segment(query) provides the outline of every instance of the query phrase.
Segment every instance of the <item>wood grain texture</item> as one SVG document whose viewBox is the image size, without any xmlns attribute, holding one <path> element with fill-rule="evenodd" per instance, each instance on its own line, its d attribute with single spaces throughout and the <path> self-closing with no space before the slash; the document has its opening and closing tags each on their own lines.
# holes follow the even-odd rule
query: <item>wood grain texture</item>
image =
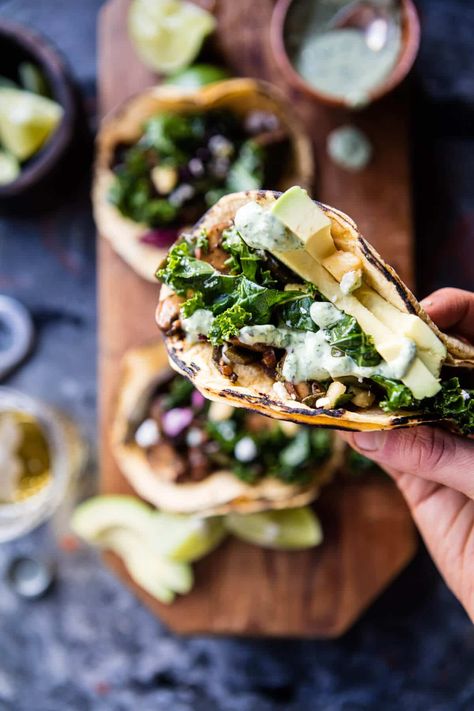
<svg viewBox="0 0 474 711">
<path fill-rule="evenodd" d="M 363 482 L 335 485 L 325 492 L 316 506 L 325 530 L 325 543 L 317 550 L 293 553 L 273 552 L 231 540 L 195 566 L 197 582 L 192 593 L 166 608 L 131 583 L 119 559 L 107 554 L 108 562 L 150 608 L 175 631 L 182 633 L 331 637 L 343 633 L 411 558 L 416 546 L 415 530 L 399 493 L 389 481 L 381 478 Z M 313 104 L 283 85 L 272 60 L 268 35 L 272 4 L 270 0 L 221 0 L 216 3 L 219 30 L 215 41 L 216 49 L 234 73 L 270 79 L 284 88 L 297 114 L 303 118 L 314 141 L 319 170 L 315 193 L 318 198 L 348 212 L 359 224 L 363 232 L 408 283 L 412 283 L 411 209 L 405 108 L 402 96 L 392 97 L 351 120 L 362 126 L 374 144 L 375 158 L 363 173 L 352 175 L 335 167 L 326 157 L 325 144 L 328 131 L 348 120 L 348 115 Z M 154 323 L 157 288 L 136 276 L 112 250 L 107 240 L 99 239 L 99 353 L 101 472 L 102 493 L 125 493 L 131 490 L 112 458 L 109 443 L 109 426 L 113 414 L 120 360 L 126 349 L 149 342 L 158 336 Z M 102 10 L 99 23 L 99 86 L 101 115 L 155 80 L 136 58 L 125 31 L 128 0 L 109 0 Z"/>
</svg>

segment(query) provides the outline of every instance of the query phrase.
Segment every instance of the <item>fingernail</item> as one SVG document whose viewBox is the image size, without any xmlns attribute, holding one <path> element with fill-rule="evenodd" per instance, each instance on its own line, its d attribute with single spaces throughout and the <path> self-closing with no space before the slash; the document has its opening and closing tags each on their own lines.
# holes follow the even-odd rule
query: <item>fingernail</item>
<svg viewBox="0 0 474 711">
<path fill-rule="evenodd" d="M 419 303 L 424 307 L 429 307 L 433 305 L 433 300 L 429 299 L 424 299 Z"/>
<path fill-rule="evenodd" d="M 373 432 L 358 432 L 353 434 L 355 445 L 361 450 L 373 452 L 382 449 L 385 440 L 386 434 L 384 431 L 377 431 Z"/>
</svg>

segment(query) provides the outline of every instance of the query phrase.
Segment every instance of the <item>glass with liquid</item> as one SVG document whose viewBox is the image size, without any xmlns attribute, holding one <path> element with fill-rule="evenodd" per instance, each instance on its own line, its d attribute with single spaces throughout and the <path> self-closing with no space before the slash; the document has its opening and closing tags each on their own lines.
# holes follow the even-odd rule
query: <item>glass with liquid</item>
<svg viewBox="0 0 474 711">
<path fill-rule="evenodd" d="M 70 420 L 43 403 L 11 389 L 0 387 L 0 542 L 15 538 L 31 530 L 50 517 L 65 498 L 83 465 L 85 458 L 85 446 L 76 428 Z"/>
</svg>

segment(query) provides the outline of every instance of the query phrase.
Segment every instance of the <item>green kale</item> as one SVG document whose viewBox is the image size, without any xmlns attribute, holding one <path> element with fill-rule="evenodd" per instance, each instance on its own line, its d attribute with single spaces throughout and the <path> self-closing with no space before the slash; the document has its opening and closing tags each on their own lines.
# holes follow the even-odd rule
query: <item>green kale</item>
<svg viewBox="0 0 474 711">
<path fill-rule="evenodd" d="M 208 309 L 216 317 L 209 336 L 212 343 L 217 345 L 227 340 L 237 333 L 240 328 L 248 324 L 264 324 L 271 323 L 273 311 L 276 307 L 301 297 L 301 291 L 281 291 L 257 284 L 242 274 L 235 276 L 220 273 L 209 264 L 192 256 L 192 246 L 183 241 L 172 248 L 164 265 L 157 273 L 158 279 L 170 286 L 177 294 L 189 297 L 183 307 L 185 318 L 191 315 L 199 308 Z"/>
<path fill-rule="evenodd" d="M 168 225 L 174 221 L 177 215 L 177 208 L 167 200 L 157 196 L 150 178 L 150 160 L 155 160 L 156 156 L 139 146 L 134 146 L 126 152 L 124 164 L 117 168 L 115 172 L 115 179 L 109 191 L 108 198 L 123 215 L 137 222 L 143 223 L 153 227 Z"/>
<path fill-rule="evenodd" d="M 180 310 L 184 318 L 189 318 L 193 313 L 199 309 L 205 309 L 205 304 L 201 292 L 196 292 L 193 296 L 186 300 L 182 305 Z"/>
<path fill-rule="evenodd" d="M 389 412 L 416 407 L 419 403 L 414 397 L 410 389 L 401 382 L 396 380 L 386 378 L 379 375 L 374 375 L 371 379 L 385 390 L 385 399 L 378 404 L 384 411 Z"/>
<path fill-rule="evenodd" d="M 238 275 L 242 274 L 252 281 L 256 280 L 259 266 L 262 260 L 254 250 L 250 249 L 235 229 L 229 229 L 223 232 L 222 247 L 230 255 L 226 262 L 226 264 L 231 274 Z"/>
<path fill-rule="evenodd" d="M 185 378 L 179 377 L 175 377 L 171 382 L 168 391 L 163 400 L 163 406 L 165 410 L 189 404 L 194 387 L 192 383 Z"/>
<path fill-rule="evenodd" d="M 306 429 L 300 429 L 295 436 L 285 448 L 281 451 L 279 460 L 283 470 L 290 470 L 300 466 L 309 458 L 311 444 L 310 439 L 310 432 Z"/>
<path fill-rule="evenodd" d="M 248 312 L 238 303 L 234 303 L 231 307 L 215 317 L 208 334 L 208 338 L 213 345 L 219 345 L 228 340 L 237 333 L 244 326 L 252 321 L 252 314 Z"/>
<path fill-rule="evenodd" d="M 184 115 L 168 113 L 164 113 L 153 117 L 145 123 L 145 130 L 139 145 L 153 149 L 159 153 L 161 163 L 176 166 L 186 163 L 193 148 L 204 141 L 206 127 L 206 121 L 203 115 L 199 114 Z"/>
<path fill-rule="evenodd" d="M 342 318 L 339 320 L 327 330 L 329 341 L 335 351 L 351 357 L 359 366 L 374 366 L 380 363 L 381 358 L 375 348 L 372 337 L 364 333 L 354 317 L 344 313 Z"/>
<path fill-rule="evenodd" d="M 240 275 L 242 274 L 252 281 L 264 286 L 273 286 L 276 282 L 270 271 L 266 267 L 266 261 L 262 253 L 258 253 L 256 250 L 249 248 L 236 229 L 229 229 L 223 232 L 223 238 L 221 246 L 230 256 L 226 262 L 226 266 L 233 275 Z"/>
<path fill-rule="evenodd" d="M 233 454 L 235 446 L 238 440 L 242 435 L 238 433 L 238 428 L 240 417 L 240 413 L 235 413 L 231 419 L 223 420 L 214 420 L 208 419 L 205 425 L 206 431 L 210 438 L 216 442 L 222 451 L 228 454 Z"/>
<path fill-rule="evenodd" d="M 263 184 L 264 166 L 264 150 L 251 139 L 241 145 L 237 158 L 230 168 L 227 178 L 226 186 L 229 192 L 237 192 L 247 190 L 256 190 L 261 188 Z"/>
<path fill-rule="evenodd" d="M 156 275 L 159 280 L 168 285 L 179 295 L 187 295 L 188 291 L 192 289 L 196 290 L 201 288 L 204 282 L 207 278 L 215 273 L 214 268 L 209 264 L 201 260 L 196 259 L 193 255 L 192 248 L 185 240 L 174 245 L 169 252 L 164 266 L 157 271 Z"/>
<path fill-rule="evenodd" d="M 300 291 L 300 297 L 295 299 L 284 305 L 279 310 L 280 326 L 290 328 L 295 330 L 310 331 L 317 332 L 319 328 L 310 316 L 310 308 L 314 301 L 314 297 Z"/>
<path fill-rule="evenodd" d="M 196 252 L 196 250 L 200 250 L 206 254 L 209 250 L 209 242 L 207 233 L 205 229 L 202 229 L 199 235 L 194 239 L 193 243 L 194 251 L 194 255 Z"/>
<path fill-rule="evenodd" d="M 455 421 L 461 433 L 467 435 L 474 433 L 474 390 L 469 390 L 462 388 L 458 378 L 454 377 L 442 383 L 442 388 L 440 392 L 432 398 L 430 403 L 427 407 L 428 411 L 435 412 L 445 419 L 450 419 Z"/>
</svg>

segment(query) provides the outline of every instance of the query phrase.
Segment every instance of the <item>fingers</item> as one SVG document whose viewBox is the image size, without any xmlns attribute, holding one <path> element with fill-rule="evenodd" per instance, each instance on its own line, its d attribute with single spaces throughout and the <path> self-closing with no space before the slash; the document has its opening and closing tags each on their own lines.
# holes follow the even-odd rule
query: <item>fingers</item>
<svg viewBox="0 0 474 711">
<path fill-rule="evenodd" d="M 474 499 L 474 441 L 458 437 L 440 429 L 428 427 L 418 427 L 413 429 L 369 432 L 343 433 L 344 438 L 358 451 L 392 472 L 410 474 L 454 488 L 469 497 Z"/>
<path fill-rule="evenodd" d="M 435 292 L 421 302 L 423 307 L 438 326 L 442 329 L 448 329 L 470 340 L 474 339 L 474 293 L 458 289 L 450 288 L 443 288 Z"/>
</svg>

